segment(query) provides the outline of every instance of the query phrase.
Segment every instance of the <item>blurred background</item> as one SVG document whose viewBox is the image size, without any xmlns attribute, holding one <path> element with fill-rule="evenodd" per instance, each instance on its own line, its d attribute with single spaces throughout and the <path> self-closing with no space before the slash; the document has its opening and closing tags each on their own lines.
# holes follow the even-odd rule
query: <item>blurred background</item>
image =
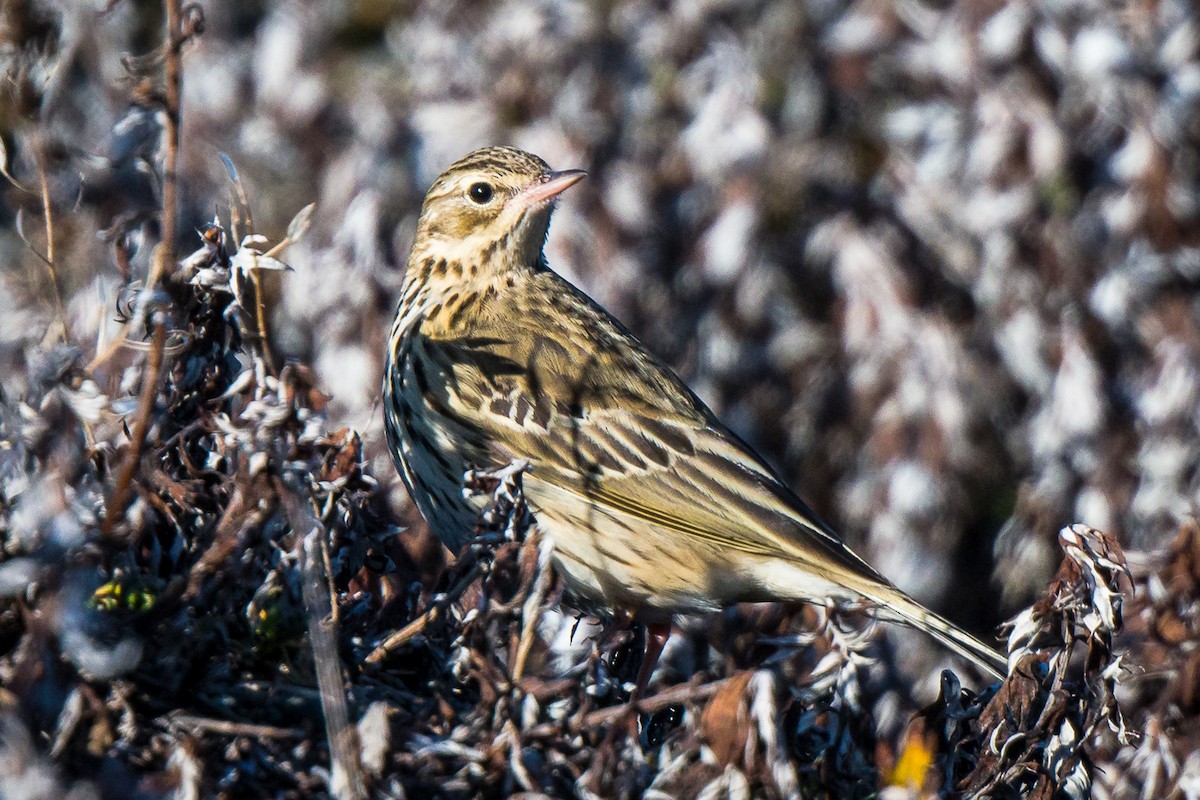
<svg viewBox="0 0 1200 800">
<path fill-rule="evenodd" d="M 331 400 L 332 423 L 360 430 L 374 475 L 390 487 L 391 504 L 422 530 L 386 455 L 379 399 L 384 344 L 423 192 L 449 163 L 479 145 L 511 143 L 590 177 L 563 198 L 550 232 L 549 263 L 629 325 L 871 562 L 914 596 L 978 631 L 991 627 L 1043 589 L 1060 559 L 1055 533 L 1075 520 L 1115 533 L 1130 548 L 1158 547 L 1195 508 L 1199 487 L 1200 30 L 1189 2 L 921 2 L 917 0 L 702 0 L 603 2 L 262 2 L 202 3 L 204 32 L 184 50 L 180 253 L 198 245 L 192 230 L 229 208 L 230 180 L 218 154 L 229 154 L 249 195 L 254 229 L 277 241 L 299 208 L 317 202 L 314 230 L 285 256 L 294 271 L 274 281 L 272 333 L 276 355 L 311 362 Z M 6 168 L 20 185 L 36 188 L 41 158 L 55 207 L 59 276 L 72 340 L 90 354 L 117 325 L 111 309 L 122 284 L 145 277 L 158 188 L 141 165 L 158 147 L 153 89 L 134 78 L 120 54 L 144 56 L 161 40 L 158 2 L 8 0 L 0 14 L 0 53 L 8 85 L 0 104 Z M 40 242 L 39 194 L 6 184 L 0 217 L 0 359 L 5 392 L 17 397 L 55 311 L 50 282 L 23 239 Z"/>
</svg>

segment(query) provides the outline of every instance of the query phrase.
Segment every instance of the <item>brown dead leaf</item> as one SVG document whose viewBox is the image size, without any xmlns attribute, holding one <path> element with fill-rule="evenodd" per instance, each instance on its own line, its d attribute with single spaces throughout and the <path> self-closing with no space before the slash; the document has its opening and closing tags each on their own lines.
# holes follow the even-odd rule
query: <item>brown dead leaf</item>
<svg viewBox="0 0 1200 800">
<path fill-rule="evenodd" d="M 709 700 L 701 716 L 700 725 L 701 738 L 711 747 L 720 765 L 734 764 L 744 751 L 747 739 L 751 734 L 751 724 L 745 696 L 748 684 L 754 671 L 742 671 L 736 675 Z"/>
</svg>

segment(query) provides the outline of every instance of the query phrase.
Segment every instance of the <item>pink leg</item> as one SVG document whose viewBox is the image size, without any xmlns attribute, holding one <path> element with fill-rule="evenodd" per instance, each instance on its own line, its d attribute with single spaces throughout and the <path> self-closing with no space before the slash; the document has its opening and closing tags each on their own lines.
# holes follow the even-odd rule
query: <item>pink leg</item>
<svg viewBox="0 0 1200 800">
<path fill-rule="evenodd" d="M 635 689 L 630 698 L 629 705 L 636 710 L 636 703 L 641 699 L 657 665 L 664 647 L 670 636 L 671 628 L 670 624 L 655 623 L 647 625 L 646 634 L 645 654 L 636 679 Z"/>
</svg>

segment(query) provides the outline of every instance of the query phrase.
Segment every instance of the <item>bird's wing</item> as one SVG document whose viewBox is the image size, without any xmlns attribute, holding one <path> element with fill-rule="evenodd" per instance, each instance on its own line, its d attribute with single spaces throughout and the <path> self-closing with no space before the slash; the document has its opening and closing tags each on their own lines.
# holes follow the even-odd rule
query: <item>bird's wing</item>
<svg viewBox="0 0 1200 800">
<path fill-rule="evenodd" d="M 592 404 L 582 417 L 555 420 L 561 427 L 550 437 L 538 436 L 501 439 L 530 454 L 536 476 L 571 490 L 586 502 L 604 506 L 714 545 L 768 558 L 786 556 L 815 566 L 833 563 L 854 574 L 878 579 L 877 573 L 850 550 L 748 447 L 721 426 L 693 424 L 690 420 L 640 414 L 623 408 L 599 408 Z"/>
<path fill-rule="evenodd" d="M 747 445 L 726 429 L 681 380 L 606 312 L 578 292 L 566 308 L 548 309 L 541 315 L 525 311 L 488 326 L 477 326 L 470 336 L 441 340 L 426 339 L 421 345 L 448 376 L 446 404 L 479 426 L 497 465 L 516 458 L 529 459 L 538 478 L 577 494 L 581 499 L 716 545 L 766 557 L 786 556 L 821 567 L 826 573 L 833 564 L 860 578 L 884 580 L 844 544 Z M 532 318 L 540 322 L 536 329 L 513 330 Z"/>
</svg>

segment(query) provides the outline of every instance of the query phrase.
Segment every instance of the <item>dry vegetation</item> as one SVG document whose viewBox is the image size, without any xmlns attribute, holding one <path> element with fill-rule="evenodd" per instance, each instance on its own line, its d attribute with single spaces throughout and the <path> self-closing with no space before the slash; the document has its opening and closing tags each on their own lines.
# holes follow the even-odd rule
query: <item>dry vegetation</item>
<svg viewBox="0 0 1200 800">
<path fill-rule="evenodd" d="M 1165 2 L 1115 10 L 1093 4 L 725 3 L 355 3 L 319 10 L 306 4 L 68 4 L 15 0 L 0 9 L 2 164 L 0 334 L 0 797 L 705 797 L 869 796 L 1198 797 L 1200 788 L 1200 526 L 1186 519 L 1200 486 L 1200 318 L 1195 289 L 1200 276 L 1200 23 L 1186 4 Z M 944 667 L 945 653 L 908 630 L 882 636 L 851 609 L 736 608 L 714 619 L 682 621 L 633 737 L 614 730 L 641 652 L 640 630 L 615 631 L 562 610 L 514 470 L 466 475 L 464 489 L 494 498 L 471 543 L 450 566 L 412 511 L 386 457 L 376 400 L 384 336 L 421 190 L 445 163 L 475 145 L 505 140 L 539 152 L 556 166 L 587 166 L 592 184 L 562 205 L 550 244 L 551 259 L 632 324 L 900 585 L 980 631 L 1005 618 L 1012 676 L 990 688 Z"/>
</svg>

